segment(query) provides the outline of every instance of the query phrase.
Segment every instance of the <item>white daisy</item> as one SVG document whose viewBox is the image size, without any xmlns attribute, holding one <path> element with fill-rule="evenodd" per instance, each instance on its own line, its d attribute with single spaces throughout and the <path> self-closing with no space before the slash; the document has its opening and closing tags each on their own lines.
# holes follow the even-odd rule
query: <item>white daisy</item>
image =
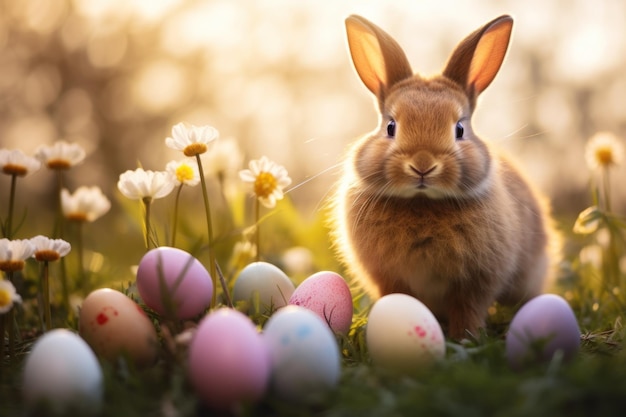
<svg viewBox="0 0 626 417">
<path fill-rule="evenodd" d="M 196 186 L 200 181 L 200 176 L 197 162 L 193 159 L 189 158 L 181 161 L 170 161 L 166 166 L 166 171 L 173 175 L 178 185 L 183 184 L 190 186 Z"/>
<path fill-rule="evenodd" d="M 2 172 L 8 175 L 25 176 L 39 170 L 41 166 L 41 162 L 36 158 L 26 155 L 20 150 L 16 150 L 0 149 L 0 168 Z"/>
<path fill-rule="evenodd" d="M 8 280 L 4 279 L 0 281 L 0 314 L 4 314 L 11 310 L 11 309 L 15 303 L 21 303 L 21 299 L 20 295 L 16 293 L 16 290 L 12 283 Z"/>
<path fill-rule="evenodd" d="M 33 255 L 35 248 L 33 244 L 28 239 L 22 240 L 19 239 L 15 240 L 11 240 L 4 238 L 0 240 L 0 270 L 7 272 L 13 272 L 22 270 L 25 264 L 25 260 L 29 258 Z"/>
<path fill-rule="evenodd" d="M 86 153 L 84 149 L 79 145 L 75 143 L 70 143 L 61 140 L 56 142 L 51 146 L 40 146 L 36 153 L 36 157 L 50 169 L 57 170 L 63 170 L 68 169 L 80 163 L 85 159 Z"/>
<path fill-rule="evenodd" d="M 283 189 L 288 186 L 292 182 L 286 169 L 264 156 L 257 160 L 250 161 L 248 169 L 243 170 L 239 172 L 240 177 L 243 181 L 252 185 L 252 191 L 261 203 L 268 208 L 272 208 L 276 206 L 276 201 L 282 199 L 284 195 Z"/>
<path fill-rule="evenodd" d="M 66 189 L 61 189 L 61 202 L 63 215 L 70 220 L 77 221 L 85 221 L 92 222 L 108 212 L 111 206 L 109 199 L 104 195 L 99 187 L 95 186 L 89 187 L 81 186 L 72 194 Z"/>
<path fill-rule="evenodd" d="M 172 127 L 172 137 L 166 138 L 165 143 L 170 148 L 181 151 L 188 157 L 194 156 L 205 153 L 209 144 L 219 136 L 219 132 L 213 127 L 208 125 L 202 126 L 186 125 L 183 123 L 179 123 Z"/>
<path fill-rule="evenodd" d="M 71 245 L 67 241 L 60 239 L 51 239 L 43 235 L 39 235 L 29 239 L 35 248 L 32 256 L 39 262 L 50 262 L 55 261 L 65 256 L 71 251 Z"/>
<path fill-rule="evenodd" d="M 607 167 L 620 164 L 623 158 L 624 151 L 624 147 L 621 141 L 614 135 L 608 132 L 598 132 L 588 142 L 585 148 L 585 157 L 587 164 L 590 169 L 596 169 L 602 167 Z"/>
<path fill-rule="evenodd" d="M 145 170 L 139 168 L 133 171 L 128 170 L 120 175 L 117 187 L 124 196 L 130 199 L 158 199 L 167 196 L 174 188 L 176 184 L 176 180 L 171 173 L 164 171 L 157 171 Z"/>
</svg>

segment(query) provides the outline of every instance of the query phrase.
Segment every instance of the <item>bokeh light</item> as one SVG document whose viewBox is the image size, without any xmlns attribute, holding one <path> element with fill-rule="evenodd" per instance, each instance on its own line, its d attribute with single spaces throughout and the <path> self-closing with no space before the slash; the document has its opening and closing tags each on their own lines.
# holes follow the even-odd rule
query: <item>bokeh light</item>
<svg viewBox="0 0 626 417">
<path fill-rule="evenodd" d="M 296 184 L 316 177 L 290 194 L 307 216 L 316 210 L 337 177 L 335 169 L 350 141 L 374 128 L 378 120 L 371 97 L 353 72 L 346 48 L 343 20 L 351 13 L 361 14 L 387 30 L 401 43 L 415 69 L 426 74 L 438 71 L 459 39 L 498 14 L 511 13 L 516 19 L 511 50 L 499 76 L 483 96 L 474 120 L 479 133 L 518 156 L 530 176 L 549 194 L 557 211 L 572 216 L 589 203 L 586 185 L 590 174 L 582 169 L 584 142 L 598 130 L 610 131 L 626 140 L 626 3 L 614 0 L 587 1 L 446 1 L 377 0 L 332 2 L 277 0 L 251 2 L 244 0 L 56 0 L 0 0 L 0 146 L 32 152 L 37 146 L 61 139 L 78 142 L 88 150 L 88 159 L 80 169 L 80 180 L 93 182 L 112 193 L 118 173 L 141 164 L 148 169 L 161 169 L 173 156 L 162 144 L 172 125 L 180 121 L 214 125 L 224 137 L 235 137 L 248 160 L 264 155 L 285 165 Z M 626 206 L 626 190 L 616 190 L 615 204 Z M 41 191 L 48 182 L 32 182 L 24 186 Z M 1 182 L 0 194 L 8 185 Z"/>
</svg>

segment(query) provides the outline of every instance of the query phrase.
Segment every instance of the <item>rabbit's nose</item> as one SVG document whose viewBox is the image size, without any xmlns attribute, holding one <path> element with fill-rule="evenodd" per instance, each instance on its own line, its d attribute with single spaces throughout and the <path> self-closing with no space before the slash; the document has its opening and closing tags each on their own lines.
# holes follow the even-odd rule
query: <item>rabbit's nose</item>
<svg viewBox="0 0 626 417">
<path fill-rule="evenodd" d="M 422 178 L 433 172 L 437 167 L 437 165 L 436 164 L 426 169 L 419 169 L 412 165 L 408 165 L 410 169 L 417 174 Z"/>
</svg>

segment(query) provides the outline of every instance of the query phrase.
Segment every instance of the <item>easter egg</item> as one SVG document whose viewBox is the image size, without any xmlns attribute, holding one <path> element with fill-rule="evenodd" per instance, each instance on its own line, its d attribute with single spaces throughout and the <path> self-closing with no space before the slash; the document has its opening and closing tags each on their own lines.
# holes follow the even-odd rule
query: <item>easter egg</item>
<svg viewBox="0 0 626 417">
<path fill-rule="evenodd" d="M 274 265 L 266 262 L 255 262 L 246 266 L 239 274 L 235 282 L 233 289 L 233 300 L 236 302 L 244 302 L 249 303 L 248 306 L 258 306 L 260 313 L 269 314 L 275 310 L 288 304 L 288 302 L 294 291 L 295 287 L 293 283 L 283 271 Z"/>
<path fill-rule="evenodd" d="M 290 402 L 297 403 L 312 404 L 322 400 L 329 390 L 336 386 L 339 380 L 341 369 L 341 358 L 336 338 L 326 322 L 315 313 L 305 308 L 294 305 L 290 305 L 279 310 L 272 315 L 266 324 L 263 332 L 263 336 L 268 346 L 271 360 L 271 389 L 277 396 Z"/>
<path fill-rule="evenodd" d="M 206 268 L 192 255 L 180 249 L 169 247 L 159 247 L 149 251 L 142 257 L 137 270 L 137 289 L 145 304 L 161 315 L 181 319 L 190 319 L 204 312 L 211 303 L 214 289 L 211 277 Z"/>
<path fill-rule="evenodd" d="M 506 336 L 506 356 L 511 367 L 518 370 L 526 364 L 549 361 L 557 351 L 562 352 L 564 359 L 568 360 L 574 357 L 580 348 L 580 330 L 573 311 L 565 299 L 555 294 L 543 294 L 532 299 L 522 306 L 513 318 Z"/>
<path fill-rule="evenodd" d="M 317 314 L 336 332 L 347 333 L 352 323 L 353 309 L 352 299 L 349 287 L 346 282 L 339 274 L 328 271 L 323 271 L 312 275 L 306 279 L 296 288 L 289 301 L 289 304 L 298 305 L 311 310 Z"/>
<path fill-rule="evenodd" d="M 231 411 L 244 404 L 253 403 L 261 399 L 267 388 L 270 375 L 270 365 L 267 347 L 252 321 L 245 315 L 233 309 L 223 308 L 212 312 L 201 320 L 189 346 L 188 371 L 191 384 L 197 394 L 207 406 L 218 410 Z"/>
<path fill-rule="evenodd" d="M 70 411 L 79 415 L 87 415 L 98 414 L 101 408 L 103 396 L 103 374 L 96 356 L 84 340 L 76 334 L 64 329 L 56 329 L 44 334 L 36 341 L 26 359 L 23 371 L 22 392 L 27 408 L 36 410 L 42 407 L 56 415 L 63 415 Z"/>
<path fill-rule="evenodd" d="M 112 289 L 105 288 L 92 291 L 82 303 L 79 319 L 79 333 L 97 355 L 109 360 L 114 360 L 122 355 L 138 366 L 146 366 L 154 363 L 158 355 L 159 342 L 154 326 L 143 310 L 131 299 L 121 292 Z"/>
<path fill-rule="evenodd" d="M 437 320 L 430 310 L 420 301 L 408 295 L 395 293 L 384 296 L 375 302 L 369 314 L 366 330 L 366 342 L 373 364 L 390 370 L 394 372 L 410 373 L 443 358 L 445 354 L 445 339 L 441 328 Z"/>
</svg>

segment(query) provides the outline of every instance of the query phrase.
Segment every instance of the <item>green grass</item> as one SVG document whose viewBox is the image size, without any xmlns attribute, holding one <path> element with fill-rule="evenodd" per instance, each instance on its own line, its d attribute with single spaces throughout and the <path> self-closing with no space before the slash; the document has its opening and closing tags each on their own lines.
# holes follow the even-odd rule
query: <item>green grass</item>
<svg viewBox="0 0 626 417">
<path fill-rule="evenodd" d="M 343 353 L 342 377 L 339 386 L 329 393 L 322 403 L 314 406 L 290 404 L 269 395 L 260 403 L 242 408 L 240 414 L 246 416 L 393 416 L 417 415 L 438 416 L 559 416 L 622 415 L 626 402 L 626 353 L 623 348 L 625 330 L 621 325 L 621 319 L 607 316 L 612 309 L 607 309 L 603 318 L 595 317 L 590 323 L 605 323 L 607 328 L 590 331 L 582 328 L 580 353 L 567 364 L 558 354 L 548 363 L 537 363 L 521 371 L 513 371 L 506 362 L 504 336 L 506 314 L 491 322 L 486 330 L 475 339 L 457 343 L 448 341 L 446 359 L 411 375 L 399 375 L 374 367 L 370 362 L 363 340 L 365 320 L 363 313 L 357 316 L 350 336 L 339 340 Z M 102 416 L 142 416 L 167 415 L 168 410 L 178 416 L 208 416 L 217 414 L 205 408 L 195 396 L 185 377 L 184 362 L 162 360 L 150 369 L 136 370 L 121 361 L 115 364 L 102 362 L 105 378 L 105 400 Z M 33 340 L 19 344 L 17 362 L 5 365 L 0 388 L 0 415 L 22 415 L 23 409 L 20 398 L 19 382 L 22 363 Z M 585 317 L 579 317 L 579 322 L 585 322 Z"/>
<path fill-rule="evenodd" d="M 581 350 L 573 360 L 565 363 L 558 354 L 548 363 L 537 363 L 519 371 L 512 370 L 506 361 L 504 336 L 515 311 L 501 309 L 490 320 L 484 332 L 461 343 L 449 341 L 445 359 L 410 375 L 392 374 L 371 364 L 364 339 L 368 304 L 358 297 L 354 300 L 356 313 L 350 335 L 338 339 L 343 357 L 341 382 L 320 403 L 313 406 L 286 403 L 269 393 L 260 403 L 242 407 L 237 414 L 244 416 L 554 416 L 603 416 L 622 415 L 626 406 L 626 330 L 622 324 L 626 303 L 626 276 L 620 265 L 625 253 L 624 231 L 626 223 L 601 204 L 583 212 L 579 218 L 562 221 L 567 251 L 555 292 L 564 295 L 574 310 L 581 329 Z M 124 361 L 113 363 L 101 362 L 105 377 L 105 397 L 102 416 L 206 416 L 219 414 L 205 408 L 193 392 L 186 377 L 186 359 L 164 353 L 158 363 L 149 369 L 136 369 Z M 137 264 L 145 248 L 141 247 L 141 215 L 135 206 L 121 202 L 126 209 L 126 218 L 108 223 L 103 234 L 93 235 L 86 241 L 99 243 L 99 251 L 86 250 L 86 274 L 92 288 L 111 286 L 133 295 L 131 265 Z M 281 266 L 280 254 L 290 247 L 303 246 L 312 251 L 314 270 L 341 270 L 329 248 L 328 236 L 322 215 L 305 221 L 287 198 L 277 209 L 260 219 L 263 232 L 263 259 Z M 3 358 L 0 380 L 0 416 L 24 415 L 20 384 L 23 363 L 38 334 L 39 324 L 36 316 L 37 266 L 30 260 L 21 278 L 24 310 L 18 314 L 23 335 L 13 359 Z M 234 225 L 234 230 L 217 230 L 216 255 L 230 283 L 247 260 L 232 253 L 235 242 L 250 237 L 251 216 L 246 214 L 245 198 L 241 196 L 222 212 L 230 210 L 228 225 Z M 207 258 L 200 230 L 204 229 L 204 219 L 197 220 L 198 204 L 184 208 L 181 212 L 178 238 L 179 246 L 197 256 L 206 266 Z M 153 212 L 156 238 L 162 245 L 167 241 L 169 212 L 161 205 Z M 77 328 L 77 318 L 62 311 L 58 297 L 54 301 L 53 320 L 57 327 Z M 580 255 L 583 248 L 599 249 L 599 263 Z M 122 242 L 107 227 L 121 227 L 129 237 Z M 73 255 L 66 259 L 67 271 L 74 272 L 80 264 Z M 87 293 L 87 289 L 74 280 L 70 291 Z M 158 330 L 160 317 L 148 311 Z M 306 277 L 305 272 L 291 278 L 297 283 Z M 39 233 L 23 229 L 22 237 Z M 268 318 L 256 315 L 254 319 L 260 324 Z M 579 233 L 570 232 L 575 224 Z"/>
</svg>

